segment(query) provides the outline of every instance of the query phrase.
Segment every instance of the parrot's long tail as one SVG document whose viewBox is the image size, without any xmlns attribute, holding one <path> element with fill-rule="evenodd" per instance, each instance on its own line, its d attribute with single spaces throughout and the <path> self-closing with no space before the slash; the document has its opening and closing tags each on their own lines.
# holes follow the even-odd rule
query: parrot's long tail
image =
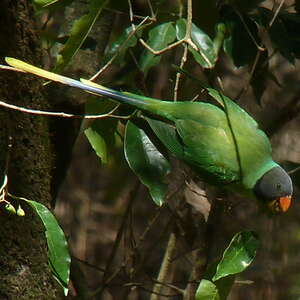
<svg viewBox="0 0 300 300">
<path fill-rule="evenodd" d="M 17 59 L 9 57 L 6 57 L 5 60 L 7 64 L 13 67 L 22 71 L 30 73 L 47 79 L 53 81 L 57 82 L 86 91 L 90 93 L 107 97 L 117 101 L 117 102 L 131 105 L 139 109 L 148 111 L 156 114 L 161 115 L 160 111 L 164 111 L 158 106 L 166 104 L 166 102 L 155 99 L 126 92 L 121 92 L 111 89 L 105 87 L 97 84 L 88 80 L 81 79 L 80 81 L 64 76 L 51 72 L 45 70 L 34 66 Z"/>
</svg>

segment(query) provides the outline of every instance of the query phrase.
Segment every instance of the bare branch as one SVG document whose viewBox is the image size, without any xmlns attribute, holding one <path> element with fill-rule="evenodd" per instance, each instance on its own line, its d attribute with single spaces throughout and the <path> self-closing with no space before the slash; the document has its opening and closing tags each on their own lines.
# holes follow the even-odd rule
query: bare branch
<svg viewBox="0 0 300 300">
<path fill-rule="evenodd" d="M 42 115 L 54 117 L 67 118 L 71 118 L 92 119 L 99 119 L 109 117 L 115 118 L 126 119 L 130 118 L 132 116 L 121 116 L 113 115 L 113 113 L 117 110 L 120 105 L 119 104 L 115 107 L 109 112 L 108 113 L 99 115 L 99 114 L 92 115 L 88 115 L 74 114 L 62 112 L 53 112 L 40 110 L 32 109 L 27 108 L 11 104 L 9 104 L 5 102 L 0 100 L 0 106 L 10 109 L 30 114 L 37 115 Z"/>
</svg>

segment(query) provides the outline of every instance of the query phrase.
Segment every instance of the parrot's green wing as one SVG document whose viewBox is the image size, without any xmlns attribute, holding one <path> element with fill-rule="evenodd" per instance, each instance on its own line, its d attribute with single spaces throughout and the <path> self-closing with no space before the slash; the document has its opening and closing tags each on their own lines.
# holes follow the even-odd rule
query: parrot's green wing
<svg viewBox="0 0 300 300">
<path fill-rule="evenodd" d="M 207 180 L 215 184 L 228 184 L 239 181 L 239 165 L 237 159 L 236 154 L 230 133 L 226 132 L 226 129 L 204 125 L 199 122 L 188 120 L 178 120 L 176 123 L 176 127 L 184 145 L 184 160 L 188 162 Z"/>
<path fill-rule="evenodd" d="M 241 168 L 242 184 L 248 189 L 252 189 L 255 184 L 260 177 L 275 166 L 278 166 L 272 159 L 272 149 L 268 138 L 264 132 L 258 128 L 257 122 L 246 112 L 239 106 L 229 98 L 214 90 L 209 88 L 208 90 L 211 96 L 218 101 L 223 108 L 227 119 L 227 124 L 234 137 L 234 141 Z"/>
</svg>

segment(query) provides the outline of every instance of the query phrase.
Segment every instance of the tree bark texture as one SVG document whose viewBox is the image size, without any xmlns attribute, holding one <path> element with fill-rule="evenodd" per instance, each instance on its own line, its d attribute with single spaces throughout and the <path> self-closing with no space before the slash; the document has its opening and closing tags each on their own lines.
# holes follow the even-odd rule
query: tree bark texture
<svg viewBox="0 0 300 300">
<path fill-rule="evenodd" d="M 8 179 L 8 190 L 11 194 L 40 202 L 49 207 L 51 199 L 51 177 L 53 173 L 55 159 L 51 135 L 56 134 L 49 131 L 49 119 L 0 108 L 0 179 L 2 184 L 4 174 L 7 173 Z M 49 269 L 47 259 L 47 248 L 44 236 L 44 229 L 38 218 L 30 210 L 25 203 L 21 203 L 26 213 L 25 217 L 18 217 L 14 215 L 9 215 L 3 208 L 3 204 L 0 204 L 0 299 L 59 299 L 62 294 Z M 22 0 L 0 0 L 0 58 L 2 64 L 4 56 L 12 56 L 39 65 L 41 54 L 34 24 L 34 17 L 30 1 Z M 39 109 L 51 109 L 51 105 L 47 101 L 47 96 L 43 94 L 43 90 L 39 80 L 30 76 L 2 70 L 0 74 L 0 99 L 17 105 Z M 19 203 L 12 202 L 16 207 Z M 12 145 L 9 151 L 8 143 Z"/>
</svg>

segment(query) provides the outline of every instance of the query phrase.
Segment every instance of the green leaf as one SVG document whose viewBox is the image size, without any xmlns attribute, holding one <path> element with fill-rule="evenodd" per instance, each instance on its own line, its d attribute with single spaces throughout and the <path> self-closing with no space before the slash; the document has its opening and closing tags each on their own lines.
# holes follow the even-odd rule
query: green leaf
<svg viewBox="0 0 300 300">
<path fill-rule="evenodd" d="M 212 279 L 214 281 L 227 276 L 239 273 L 245 270 L 252 262 L 256 254 L 256 251 L 259 245 L 259 241 L 256 236 L 254 232 L 249 231 L 245 231 L 236 234 L 231 241 L 229 245 L 224 252 L 222 258 L 217 267 L 216 272 Z"/>
<path fill-rule="evenodd" d="M 178 158 L 181 159 L 185 158 L 184 157 L 184 147 L 181 141 L 178 136 L 178 134 L 174 126 L 170 125 L 165 122 L 147 117 L 146 119 L 151 128 L 155 134 L 166 148 Z"/>
<path fill-rule="evenodd" d="M 235 275 L 231 275 L 221 278 L 213 283 L 216 285 L 214 286 L 216 286 L 221 300 L 226 300 L 234 283 L 235 279 Z M 213 277 L 216 272 L 217 267 L 220 261 L 220 259 L 210 264 L 207 268 L 204 275 L 204 279 L 210 280 L 211 281 Z"/>
<path fill-rule="evenodd" d="M 59 0 L 33 0 L 33 3 L 39 6 L 44 7 L 48 6 L 52 4 L 61 1 Z"/>
<path fill-rule="evenodd" d="M 120 64 L 118 65 L 123 65 L 127 61 L 124 59 L 128 49 L 135 46 L 137 42 L 137 37 L 141 37 L 144 27 L 139 27 L 133 36 L 131 36 L 128 40 L 128 36 L 132 33 L 132 26 L 128 26 L 122 33 L 118 38 L 112 45 L 105 56 L 104 60 L 107 61 L 112 58 L 115 54 L 118 54 L 114 62 Z"/>
<path fill-rule="evenodd" d="M 202 67 L 207 68 L 213 68 L 217 60 L 217 51 L 219 46 L 218 44 L 220 41 L 221 35 L 217 38 L 216 43 L 216 48 L 214 43 L 208 35 L 194 24 L 192 24 L 191 38 L 194 43 L 197 47 L 198 51 L 193 48 L 189 46 L 189 51 L 193 54 L 194 58 Z M 186 20 L 182 18 L 176 22 L 176 29 L 177 39 L 180 40 L 184 38 L 186 33 Z M 222 31 L 219 32 L 222 33 Z"/>
<path fill-rule="evenodd" d="M 92 125 L 84 131 L 84 132 L 92 147 L 95 151 L 97 155 L 101 158 L 102 163 L 108 163 L 109 150 L 114 146 L 115 142 L 115 135 L 116 127 L 118 122 L 116 119 L 106 118 L 104 119 L 100 119 L 93 121 Z"/>
<path fill-rule="evenodd" d="M 200 282 L 200 283 L 196 292 L 196 296 L 195 299 L 198 300 L 221 300 L 218 290 L 215 284 L 209 280 L 203 279 Z"/>
<path fill-rule="evenodd" d="M 63 68 L 67 65 L 76 54 L 81 47 L 91 30 L 103 8 L 104 8 L 108 1 L 109 0 L 89 0 L 89 12 L 81 17 L 81 18 L 75 21 L 70 32 L 70 36 L 68 40 L 58 55 L 57 58 L 56 64 L 54 68 L 53 72 L 60 73 Z"/>
<path fill-rule="evenodd" d="M 151 48 L 157 51 L 163 49 L 175 40 L 176 34 L 174 26 L 172 22 L 168 22 L 162 24 L 155 27 L 149 31 L 149 37 L 147 43 Z M 161 55 L 155 55 L 148 50 L 146 48 L 140 58 L 140 64 L 139 62 L 140 69 L 144 72 L 146 76 L 149 69 L 154 66 L 158 64 L 161 58 Z"/>
<path fill-rule="evenodd" d="M 109 159 L 109 151 L 114 147 L 115 143 L 115 134 L 118 120 L 114 118 L 102 118 L 94 120 L 88 128 L 84 132 L 89 142 L 96 153 L 100 158 L 102 163 L 108 163 Z M 107 113 L 113 109 L 117 105 L 111 101 L 103 99 L 102 98 L 100 102 L 98 97 L 91 97 L 87 102 L 85 106 L 85 110 L 86 114 L 103 114 Z"/>
<path fill-rule="evenodd" d="M 216 33 L 213 42 L 215 50 L 215 53 L 218 54 L 221 47 L 224 41 L 225 36 L 226 32 L 226 28 L 225 24 L 221 22 L 222 23 L 218 23 L 215 28 L 216 28 L 215 31 Z"/>
<path fill-rule="evenodd" d="M 40 218 L 46 230 L 45 232 L 48 248 L 48 257 L 49 263 L 55 278 L 60 284 L 63 288 L 66 296 L 68 292 L 68 287 L 70 271 L 70 266 L 71 260 L 66 239 L 63 231 L 59 225 L 56 219 L 49 209 L 40 203 L 22 198 L 18 198 L 26 201 L 30 205 Z"/>
<path fill-rule="evenodd" d="M 170 171 L 170 166 L 168 162 L 162 154 L 158 150 L 143 130 L 139 128 L 130 121 L 129 121 L 126 126 L 124 149 L 126 159 L 130 167 L 140 180 L 149 190 L 153 200 L 158 205 L 162 205 L 167 191 L 167 185 L 165 182 L 165 177 Z"/>
</svg>

